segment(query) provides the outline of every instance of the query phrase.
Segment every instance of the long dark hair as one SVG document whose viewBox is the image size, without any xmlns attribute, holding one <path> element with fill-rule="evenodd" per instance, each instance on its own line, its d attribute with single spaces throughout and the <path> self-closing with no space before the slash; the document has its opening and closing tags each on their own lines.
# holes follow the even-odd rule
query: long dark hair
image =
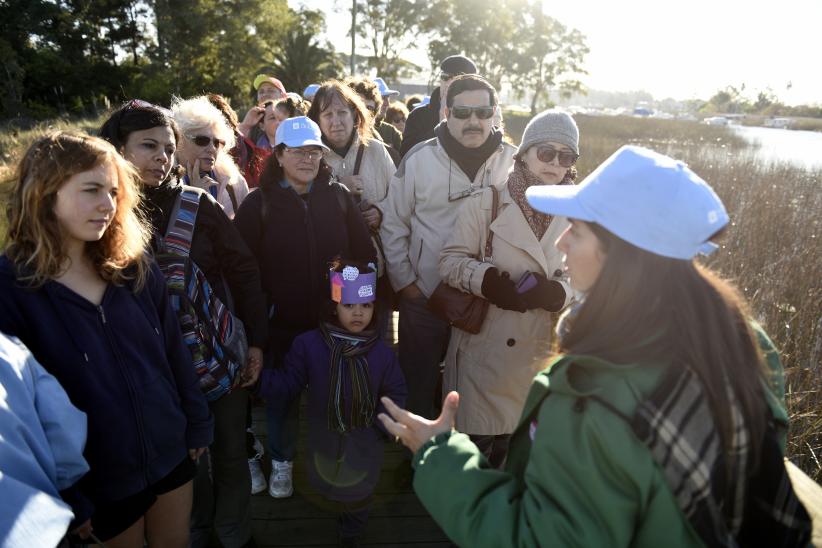
<svg viewBox="0 0 822 548">
<path fill-rule="evenodd" d="M 732 439 L 732 410 L 726 387 L 730 385 L 750 434 L 752 455 L 759 454 L 766 427 L 766 413 L 761 381 L 765 373 L 765 366 L 756 337 L 749 323 L 750 314 L 745 302 L 734 287 L 709 269 L 693 261 L 668 258 L 639 249 L 596 224 L 588 223 L 606 254 L 599 276 L 576 315 L 570 321 L 569 331 L 562 337 L 559 349 L 563 353 L 595 356 L 619 364 L 670 364 L 674 367 L 688 367 L 698 375 L 712 410 L 724 448 L 729 450 Z"/>
<path fill-rule="evenodd" d="M 158 127 L 169 127 L 174 135 L 175 145 L 179 145 L 181 136 L 178 126 L 167 110 L 143 101 L 134 99 L 126 102 L 117 109 L 113 111 L 100 128 L 99 136 L 113 145 L 118 152 L 122 153 L 131 133 Z M 174 166 L 171 171 L 172 176 L 181 176 L 183 171 L 180 166 Z"/>
</svg>

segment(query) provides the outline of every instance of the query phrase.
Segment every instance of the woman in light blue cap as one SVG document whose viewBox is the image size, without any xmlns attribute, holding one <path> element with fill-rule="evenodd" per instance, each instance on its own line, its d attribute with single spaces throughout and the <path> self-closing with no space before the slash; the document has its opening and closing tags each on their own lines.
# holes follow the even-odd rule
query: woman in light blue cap
<svg viewBox="0 0 822 548">
<path fill-rule="evenodd" d="M 693 258 L 716 248 L 711 241 L 728 224 L 728 214 L 712 189 L 683 163 L 643 148 L 627 146 L 617 151 L 578 186 L 533 186 L 526 193 L 531 206 L 543 213 L 568 217 L 572 223 L 557 241 L 572 287 L 585 295 L 583 302 L 567 312 L 558 326 L 559 354 L 533 381 L 503 471 L 492 469 L 468 438 L 452 429 L 459 396 L 451 392 L 437 421 L 425 420 L 384 401 L 391 417 L 380 415 L 387 429 L 414 452 L 415 491 L 433 517 L 459 546 L 806 546 L 810 539 L 811 520 L 793 490 L 783 462 L 787 424 L 783 372 L 776 350 L 762 329 L 754 323 L 738 291 Z"/>
</svg>

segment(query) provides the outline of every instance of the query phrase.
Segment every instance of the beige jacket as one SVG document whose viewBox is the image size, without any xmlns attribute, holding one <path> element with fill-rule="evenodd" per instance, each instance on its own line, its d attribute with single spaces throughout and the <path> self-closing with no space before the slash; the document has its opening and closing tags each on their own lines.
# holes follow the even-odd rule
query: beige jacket
<svg viewBox="0 0 822 548">
<path fill-rule="evenodd" d="M 389 182 L 395 171 L 395 166 L 384 144 L 378 139 L 372 139 L 364 149 L 359 175 L 363 178 L 364 187 L 362 199 L 375 203 L 382 201 L 387 195 Z M 355 134 L 354 140 L 344 158 L 340 156 L 332 150 L 325 152 L 324 156 L 326 161 L 330 166 L 335 176 L 340 177 L 353 175 L 359 143 L 359 136 Z"/>
<path fill-rule="evenodd" d="M 429 297 L 441 280 L 438 267 L 440 251 L 451 232 L 460 206 L 470 192 L 504 183 L 511 168 L 516 147 L 504 142 L 491 154 L 472 182 L 449 157 L 436 137 L 417 145 L 405 156 L 390 183 L 388 197 L 379 205 L 384 215 L 380 231 L 391 283 L 397 292 L 415 282 L 424 295 Z"/>
<path fill-rule="evenodd" d="M 443 394 L 456 389 L 460 394 L 460 406 L 455 425 L 460 432 L 488 435 L 510 434 L 516 426 L 534 376 L 545 367 L 551 351 L 555 315 L 539 308 L 522 313 L 500 309 L 491 303 L 480 333 L 473 335 L 452 327 L 443 380 Z M 479 262 L 484 252 L 492 210 L 492 196 L 489 189 L 473 196 L 462 206 L 448 241 L 440 253 L 439 272 L 449 285 L 481 297 L 481 286 L 485 273 L 491 266 L 508 273 L 515 282 L 527 271 L 543 274 L 550 279 L 558 279 L 566 291 L 566 307 L 576 296 L 562 272 L 562 255 L 553 244 L 568 225 L 567 218 L 555 217 L 542 239 L 537 241 L 518 205 L 513 202 L 505 184 L 500 188 L 498 217 L 489 227 L 494 234 L 490 262 Z"/>
</svg>

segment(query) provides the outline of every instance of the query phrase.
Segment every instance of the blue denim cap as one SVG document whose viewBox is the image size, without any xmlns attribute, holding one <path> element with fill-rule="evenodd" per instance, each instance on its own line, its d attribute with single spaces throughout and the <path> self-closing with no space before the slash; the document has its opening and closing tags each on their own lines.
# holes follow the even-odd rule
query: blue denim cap
<svg viewBox="0 0 822 548">
<path fill-rule="evenodd" d="M 543 213 L 596 223 L 625 241 L 642 249 L 662 256 L 679 259 L 691 259 L 698 253 L 708 255 L 718 247 L 707 240 L 728 223 L 729 217 L 721 201 L 710 186 L 683 163 L 645 148 L 634 146 L 623 146 L 597 168 L 578 185 L 543 185 L 529 187 L 525 193 L 529 203 L 534 209 Z"/>
<path fill-rule="evenodd" d="M 391 90 L 382 78 L 377 77 L 372 80 L 377 86 L 381 97 L 392 96 L 401 94 L 396 90 Z"/>
<path fill-rule="evenodd" d="M 309 84 L 304 90 L 302 95 L 304 99 L 311 100 L 315 96 L 320 87 L 320 84 Z"/>
<path fill-rule="evenodd" d="M 328 148 L 322 141 L 322 137 L 320 128 L 314 121 L 305 116 L 284 119 L 277 128 L 275 135 L 275 145 L 284 144 L 291 148 L 307 146 L 319 146 L 328 152 Z"/>
</svg>

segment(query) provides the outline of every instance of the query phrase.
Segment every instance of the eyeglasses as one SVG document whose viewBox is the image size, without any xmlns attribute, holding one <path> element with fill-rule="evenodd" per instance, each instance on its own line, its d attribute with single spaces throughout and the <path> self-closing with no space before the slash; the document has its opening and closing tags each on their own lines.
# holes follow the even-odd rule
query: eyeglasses
<svg viewBox="0 0 822 548">
<path fill-rule="evenodd" d="M 453 74 L 445 72 L 441 72 L 440 75 L 440 80 L 444 82 L 450 81 L 452 79 L 458 76 L 460 76 L 464 74 L 465 73 L 455 73 Z"/>
<path fill-rule="evenodd" d="M 558 162 L 561 167 L 569 168 L 575 164 L 580 155 L 573 152 L 558 150 L 550 146 L 540 146 L 536 148 L 537 159 L 545 163 L 549 163 L 553 162 L 555 158 L 558 158 Z"/>
<path fill-rule="evenodd" d="M 190 137 L 191 141 L 196 145 L 200 147 L 205 147 L 213 142 L 214 146 L 218 150 L 226 146 L 226 141 L 219 139 L 215 137 L 211 137 L 203 135 L 197 135 L 199 136 Z"/>
<path fill-rule="evenodd" d="M 312 161 L 316 161 L 321 159 L 323 155 L 322 150 L 316 149 L 310 150 L 306 150 L 298 148 L 290 148 L 286 147 L 285 152 L 302 159 L 308 159 Z"/>
<path fill-rule="evenodd" d="M 470 118 L 471 114 L 475 113 L 478 119 L 485 120 L 491 118 L 494 114 L 495 110 L 495 106 L 480 106 L 476 107 L 460 106 L 452 106 L 449 110 L 454 117 L 461 120 Z"/>
<path fill-rule="evenodd" d="M 140 99 L 131 99 L 123 105 L 123 110 L 146 109 L 153 109 L 159 111 L 169 118 L 173 118 L 173 114 L 171 110 L 165 108 Z"/>
</svg>

